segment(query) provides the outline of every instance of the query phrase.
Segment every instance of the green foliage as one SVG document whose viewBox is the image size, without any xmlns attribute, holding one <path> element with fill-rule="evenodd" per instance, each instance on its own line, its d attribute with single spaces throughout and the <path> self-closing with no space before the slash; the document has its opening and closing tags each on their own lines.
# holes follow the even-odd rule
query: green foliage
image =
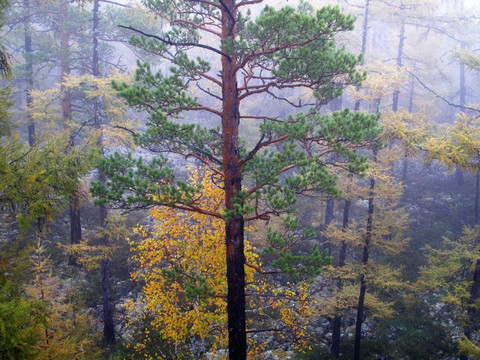
<svg viewBox="0 0 480 360">
<path fill-rule="evenodd" d="M 467 322 L 466 313 L 467 309 L 471 307 L 478 309 L 478 303 L 470 304 L 470 290 L 472 286 L 473 275 L 478 257 L 478 253 L 480 245 L 480 225 L 473 227 L 465 227 L 462 234 L 458 239 L 452 240 L 445 237 L 441 248 L 433 248 L 427 245 L 428 255 L 428 265 L 422 268 L 420 283 L 424 290 L 429 290 L 436 289 L 444 302 L 450 306 L 454 318 L 460 325 L 464 326 Z"/>
<path fill-rule="evenodd" d="M 38 336 L 37 329 L 41 319 L 39 315 L 41 314 L 41 304 L 34 300 L 23 297 L 13 297 L 3 283 L 0 290 L 0 355 L 4 360 L 33 359 L 38 355 L 38 350 L 36 347 Z"/>
<path fill-rule="evenodd" d="M 458 49 L 457 49 L 453 51 L 453 56 L 459 63 L 464 64 L 471 70 L 476 72 L 480 72 L 480 57 L 469 51 Z"/>
<path fill-rule="evenodd" d="M 468 356 L 472 358 L 477 360 L 480 359 L 480 347 L 474 344 L 470 341 L 463 335 L 459 341 L 459 346 L 458 344 L 459 351 L 460 353 Z"/>
<path fill-rule="evenodd" d="M 14 136 L 8 139 L 0 139 L 0 202 L 3 214 L 10 217 L 15 217 L 22 228 L 28 226 L 29 221 L 42 218 L 49 222 L 54 214 L 58 211 L 68 195 L 78 186 L 78 179 L 87 172 L 96 156 L 95 152 L 90 149 L 88 143 L 84 148 L 72 149 L 65 154 L 65 145 L 68 141 L 65 136 L 54 137 L 48 140 L 38 142 L 31 148 L 20 141 L 18 137 Z"/>
<path fill-rule="evenodd" d="M 0 138 L 10 135 L 14 127 L 10 120 L 11 113 L 9 108 L 13 105 L 10 99 L 10 87 L 0 89 Z"/>
<path fill-rule="evenodd" d="M 24 243 L 18 240 L 10 244 L 2 239 L 0 247 L 0 357 L 3 359 L 13 360 L 20 359 L 34 359 L 38 354 L 37 344 L 38 338 L 38 329 L 40 325 L 44 323 L 44 317 L 45 309 L 39 301 L 23 296 L 22 287 L 26 279 L 29 262 L 28 256 L 31 250 Z"/>
</svg>

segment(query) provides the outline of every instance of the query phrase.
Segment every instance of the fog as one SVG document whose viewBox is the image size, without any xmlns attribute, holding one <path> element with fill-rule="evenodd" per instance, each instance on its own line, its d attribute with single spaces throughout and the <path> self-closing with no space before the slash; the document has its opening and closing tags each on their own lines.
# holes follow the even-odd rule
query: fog
<svg viewBox="0 0 480 360">
<path fill-rule="evenodd" d="M 199 0 L 105 1 L 84 2 L 23 0 L 2 4 L 0 129 L 0 358 L 10 359 L 479 359 L 480 231 L 480 2 L 473 0 Z"/>
</svg>

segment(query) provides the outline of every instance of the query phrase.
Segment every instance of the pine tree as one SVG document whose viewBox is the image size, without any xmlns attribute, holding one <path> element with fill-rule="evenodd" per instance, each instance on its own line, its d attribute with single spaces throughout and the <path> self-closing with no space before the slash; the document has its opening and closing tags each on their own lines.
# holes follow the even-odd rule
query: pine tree
<svg viewBox="0 0 480 360">
<path fill-rule="evenodd" d="M 176 178 L 161 156 L 149 163 L 115 155 L 101 164 L 107 180 L 104 186 L 97 182 L 92 189 L 101 204 L 109 203 L 113 206 L 140 207 L 160 205 L 207 214 L 225 220 L 226 262 L 228 290 L 227 305 L 230 359 L 246 359 L 244 223 L 255 220 L 268 220 L 272 216 L 293 211 L 297 194 L 322 190 L 335 194 L 335 176 L 330 173 L 330 166 L 335 165 L 326 155 L 336 153 L 343 166 L 359 171 L 364 169 L 363 160 L 352 151 L 379 131 L 374 116 L 352 113 L 346 109 L 323 117 L 318 111 L 319 106 L 340 95 L 346 84 L 359 84 L 364 77 L 354 69 L 360 59 L 335 46 L 334 34 L 352 29 L 353 18 L 341 14 L 338 8 L 326 7 L 311 15 L 300 13 L 289 7 L 277 10 L 266 5 L 256 20 L 251 20 L 249 14 L 261 0 L 249 1 L 180 1 L 160 0 L 146 3 L 147 8 L 170 25 L 170 29 L 158 34 L 149 34 L 127 25 L 123 26 L 137 33 L 131 43 L 156 54 L 170 63 L 169 73 L 153 73 L 147 62 L 138 66 L 135 86 L 116 84 L 117 88 L 130 105 L 150 113 L 149 130 L 135 140 L 152 151 L 176 153 L 195 158 L 221 177 L 224 185 L 225 210 L 221 213 L 207 211 L 196 204 L 197 189 Z M 270 95 L 272 102 L 285 101 L 297 107 L 310 103 L 312 108 L 281 119 L 273 113 L 248 114 L 242 112 L 241 103 L 258 95 Z M 258 121 L 257 144 L 248 150 L 240 136 L 240 127 L 248 119 Z M 282 90 L 305 88 L 312 97 L 296 101 L 282 97 Z M 194 114 L 204 111 L 220 119 L 205 126 L 196 123 Z M 291 254 L 279 254 L 278 266 L 288 271 L 295 259 Z M 206 100 L 186 95 L 194 84 L 210 99 Z M 191 124 L 180 124 L 173 119 L 183 113 Z M 207 61 L 212 55 L 217 57 L 221 68 L 216 68 Z M 309 260 L 305 260 L 305 266 L 294 266 L 300 272 L 307 271 Z M 290 217 L 285 217 L 291 226 L 296 223 Z M 197 56 L 203 51 L 204 59 Z"/>
</svg>

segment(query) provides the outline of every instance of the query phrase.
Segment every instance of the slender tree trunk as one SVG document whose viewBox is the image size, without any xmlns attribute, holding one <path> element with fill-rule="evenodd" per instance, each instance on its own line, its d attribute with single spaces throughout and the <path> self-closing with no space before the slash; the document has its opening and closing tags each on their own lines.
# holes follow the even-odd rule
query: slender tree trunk
<svg viewBox="0 0 480 360">
<path fill-rule="evenodd" d="M 399 70 L 402 66 L 402 63 L 403 51 L 405 35 L 405 21 L 402 21 L 399 37 L 399 43 L 397 57 L 397 64 Z M 398 112 L 399 96 L 400 90 L 396 90 L 393 95 L 392 111 L 394 112 Z"/>
<path fill-rule="evenodd" d="M 478 224 L 479 222 L 479 201 L 480 183 L 480 169 L 477 169 L 476 178 L 476 182 L 475 201 L 475 224 Z"/>
<path fill-rule="evenodd" d="M 409 103 L 408 110 L 410 114 L 413 110 L 413 103 L 415 91 L 415 81 L 413 77 L 414 76 L 411 76 L 410 81 L 410 86 Z M 402 183 L 406 184 L 408 180 L 408 158 L 406 155 L 403 160 Z M 416 69 L 416 63 L 414 63 L 413 69 L 414 73 Z"/>
<path fill-rule="evenodd" d="M 353 360 L 360 360 L 361 329 L 362 327 L 365 307 L 364 305 L 367 285 L 366 276 L 367 268 L 369 257 L 370 245 L 372 238 L 373 225 L 374 207 L 374 201 L 375 179 L 371 177 L 370 182 L 368 205 L 368 212 L 365 237 L 365 241 L 363 249 L 361 276 L 360 277 L 360 290 L 357 307 L 357 313 L 355 330 L 354 351 L 354 355 Z M 381 98 L 377 98 L 374 102 L 373 107 L 373 113 L 379 113 Z M 373 150 L 373 157 L 372 161 L 376 164 L 378 150 L 375 144 Z"/>
<path fill-rule="evenodd" d="M 334 199 L 327 199 L 326 204 L 326 208 L 324 225 L 325 229 L 333 220 L 334 216 Z"/>
<path fill-rule="evenodd" d="M 459 89 L 460 100 L 459 105 L 464 107 L 465 103 L 465 95 L 466 91 L 465 86 L 465 66 L 462 62 L 460 65 L 460 91 Z M 457 167 L 455 172 L 455 176 L 456 180 L 458 186 L 463 186 L 464 184 L 464 174 L 461 168 Z M 462 44 L 461 48 L 463 49 L 465 47 L 462 42 Z"/>
<path fill-rule="evenodd" d="M 461 107 L 465 106 L 466 102 L 466 97 L 465 74 L 465 64 L 460 63 L 459 68 L 459 87 L 460 85 L 459 94 L 459 104 Z M 464 174 L 461 168 L 457 167 L 455 172 L 455 176 L 456 180 L 458 186 L 464 186 Z M 463 11 L 464 9 L 464 4 L 463 0 L 460 3 L 460 10 Z M 460 45 L 461 49 L 465 49 L 465 43 L 462 41 Z M 464 109 L 462 107 L 462 112 Z"/>
<path fill-rule="evenodd" d="M 335 203 L 334 199 L 327 199 L 326 204 L 325 212 L 324 229 L 326 229 L 330 224 L 333 220 L 334 216 L 334 207 Z M 325 240 L 329 239 L 323 239 L 323 250 L 327 250 L 329 255 L 331 252 L 331 246 L 329 242 Z"/>
<path fill-rule="evenodd" d="M 370 244 L 372 237 L 374 207 L 374 197 L 373 193 L 375 188 L 375 181 L 372 177 L 370 180 L 370 193 L 368 201 L 368 214 L 365 238 L 365 242 L 363 250 L 362 263 L 362 272 L 360 280 L 360 291 L 357 308 L 357 312 L 355 332 L 354 353 L 353 360 L 360 360 L 360 354 L 361 332 L 364 314 L 364 304 L 367 284 L 366 281 L 366 274 L 369 256 Z M 376 157 L 376 153 L 374 151 L 374 157 Z"/>
<path fill-rule="evenodd" d="M 61 53 L 60 57 L 61 85 L 61 90 L 64 95 L 61 101 L 62 119 L 65 129 L 72 118 L 72 101 L 71 96 L 66 90 L 65 83 L 71 72 L 70 63 L 70 53 L 69 49 L 70 41 L 70 33 L 67 28 L 65 20 L 68 10 L 68 2 L 64 0 L 60 4 L 60 24 L 59 29 L 60 45 Z M 70 196 L 70 209 L 69 213 L 70 219 L 70 244 L 76 244 L 80 243 L 82 237 L 81 220 L 81 215 L 80 211 L 81 201 L 80 193 L 77 188 Z M 74 139 L 72 135 L 65 151 L 68 152 L 74 145 Z M 76 265 L 76 260 L 74 256 L 70 254 L 69 259 L 69 265 Z"/>
<path fill-rule="evenodd" d="M 475 321 L 474 317 L 476 312 L 476 302 L 479 297 L 480 291 L 480 259 L 477 259 L 475 267 L 472 286 L 470 291 L 470 295 L 468 304 L 469 306 L 467 311 L 468 317 L 467 323 L 464 329 L 464 334 L 470 341 L 474 328 Z"/>
<path fill-rule="evenodd" d="M 415 91 L 415 80 L 412 74 L 410 77 L 410 85 L 409 104 L 408 109 L 409 113 L 413 112 L 414 101 Z M 417 71 L 416 70 L 416 61 L 413 66 L 413 72 Z"/>
<path fill-rule="evenodd" d="M 239 203 L 243 209 L 243 202 L 241 198 L 242 176 L 238 141 L 240 117 L 237 81 L 237 71 L 235 54 L 229 53 L 230 59 L 225 56 L 222 57 L 222 81 L 223 85 L 222 92 L 223 99 L 222 104 L 222 136 L 225 197 L 226 212 L 230 212 L 226 222 L 226 232 L 225 236 L 226 248 L 227 282 L 228 287 L 227 302 L 228 331 L 229 341 L 229 360 L 245 360 L 247 355 L 245 303 L 245 284 L 244 225 L 243 214 L 233 211 Z M 237 11 L 234 0 L 226 0 L 222 9 L 222 40 L 235 39 L 236 31 L 235 20 Z"/>
<path fill-rule="evenodd" d="M 31 31 L 30 18 L 31 17 L 27 16 L 24 23 L 24 55 L 25 63 L 26 97 L 26 103 L 28 109 L 32 102 L 31 90 L 33 90 L 33 55 L 32 42 Z M 29 115 L 27 115 L 28 121 L 27 119 L 28 141 L 29 145 L 33 146 L 35 139 L 35 124 L 33 118 Z M 30 4 L 29 0 L 24 0 L 24 6 L 27 13 L 30 11 Z"/>
<path fill-rule="evenodd" d="M 340 355 L 340 335 L 341 331 L 342 317 L 339 313 L 337 308 L 333 321 L 332 328 L 332 343 L 331 350 L 334 356 L 338 358 Z M 342 229 L 344 232 L 348 231 L 349 217 L 351 202 L 350 200 L 345 200 L 343 215 L 343 220 Z M 341 268 L 345 266 L 347 245 L 345 241 L 346 240 L 342 240 L 340 249 L 339 254 L 339 258 L 338 267 Z M 338 278 L 336 286 L 339 292 L 343 287 L 343 282 L 341 278 Z"/>
<path fill-rule="evenodd" d="M 325 212 L 324 227 L 322 228 L 326 229 L 330 224 L 333 220 L 334 216 L 334 207 L 335 203 L 334 199 L 327 199 L 326 204 Z M 342 106 L 342 97 L 338 97 L 338 98 L 332 100 L 329 104 L 330 110 L 333 112 L 341 110 Z M 328 251 L 330 255 L 331 252 L 331 247 L 329 242 L 328 241 L 324 241 L 323 249 L 329 250 Z M 325 239 L 323 240 L 327 240 L 329 239 Z"/>
<path fill-rule="evenodd" d="M 369 13 L 370 1 L 372 0 L 366 0 L 365 5 L 364 19 L 362 29 L 362 42 L 361 53 L 363 57 L 360 63 L 360 65 L 364 65 L 365 61 L 365 56 L 367 44 L 368 28 L 368 21 Z M 356 101 L 354 106 L 354 110 L 357 111 L 360 109 L 360 101 Z"/>
<path fill-rule="evenodd" d="M 106 256 L 101 263 L 102 285 L 102 301 L 103 311 L 104 333 L 104 340 L 106 344 L 114 344 L 116 341 L 113 319 L 113 314 L 114 310 L 110 294 L 110 261 Z M 93 0 L 93 23 L 92 32 L 93 42 L 92 65 L 92 74 L 95 78 L 100 76 L 99 65 L 98 42 L 99 12 L 99 0 Z M 97 98 L 94 101 L 94 119 L 95 127 L 100 133 L 97 145 L 103 155 L 104 152 L 103 135 L 101 119 L 99 112 L 99 104 Z M 99 210 L 100 225 L 102 228 L 106 226 L 105 222 L 107 217 L 107 210 L 105 206 L 101 206 Z M 100 182 L 105 183 L 105 177 L 103 171 L 99 169 L 99 178 Z M 104 246 L 108 247 L 110 245 L 107 237 L 103 237 L 102 241 Z"/>
</svg>

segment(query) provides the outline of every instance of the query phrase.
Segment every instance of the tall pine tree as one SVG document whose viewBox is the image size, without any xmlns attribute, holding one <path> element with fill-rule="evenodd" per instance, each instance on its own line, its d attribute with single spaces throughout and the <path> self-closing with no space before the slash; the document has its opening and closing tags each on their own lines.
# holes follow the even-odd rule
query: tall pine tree
<svg viewBox="0 0 480 360">
<path fill-rule="evenodd" d="M 137 33 L 131 43 L 156 54 L 170 64 L 169 72 L 154 74 L 147 63 L 139 64 L 135 85 L 116 84 L 117 89 L 130 105 L 150 113 L 149 127 L 145 133 L 136 137 L 138 144 L 157 152 L 175 153 L 198 160 L 223 180 L 225 208 L 222 212 L 209 211 L 196 202 L 197 195 L 202 189 L 177 179 L 160 155 L 147 164 L 130 156 L 124 158 L 117 154 L 101 162 L 106 179 L 105 184 L 95 183 L 91 189 L 101 204 L 122 207 L 142 207 L 160 205 L 207 214 L 225 221 L 226 264 L 228 289 L 227 300 L 229 355 L 230 360 L 246 358 L 247 346 L 245 323 L 245 278 L 244 229 L 247 222 L 255 220 L 267 221 L 273 216 L 293 212 L 297 194 L 315 191 L 325 191 L 331 195 L 336 194 L 335 178 L 330 168 L 339 165 L 358 171 L 364 169 L 364 160 L 354 153 L 354 149 L 379 132 L 374 116 L 342 110 L 323 117 L 319 112 L 320 106 L 341 95 L 344 85 L 358 85 L 365 75 L 354 70 L 360 59 L 335 45 L 335 34 L 352 29 L 354 18 L 342 15 L 337 7 L 326 7 L 311 15 L 286 7 L 279 10 L 266 6 L 254 21 L 250 19 L 250 10 L 256 10 L 263 0 L 203 0 L 189 1 L 156 0 L 144 2 L 146 6 L 169 26 L 165 32 L 156 34 L 146 33 L 127 24 L 123 27 Z M 298 258 L 287 252 L 280 252 L 275 266 L 290 272 L 306 273 L 325 262 L 325 257 L 313 251 L 310 257 Z M 258 133 L 256 144 L 249 149 L 240 137 L 240 129 L 246 120 L 258 120 Z M 259 96 L 270 96 L 272 103 L 254 114 L 242 112 L 242 102 Z M 284 118 L 275 114 L 275 104 L 282 101 L 304 111 Z M 304 88 L 311 95 L 299 100 L 288 99 L 281 91 Z M 204 111 L 217 119 L 204 126 L 197 123 L 198 116 Z M 205 95 L 200 99 L 187 94 L 195 87 Z M 270 239 L 277 243 L 290 241 L 270 232 Z M 297 222 L 287 215 L 287 227 L 296 227 Z M 187 123 L 180 123 L 175 120 L 182 112 Z M 337 157 L 326 157 L 335 152 Z"/>
</svg>

